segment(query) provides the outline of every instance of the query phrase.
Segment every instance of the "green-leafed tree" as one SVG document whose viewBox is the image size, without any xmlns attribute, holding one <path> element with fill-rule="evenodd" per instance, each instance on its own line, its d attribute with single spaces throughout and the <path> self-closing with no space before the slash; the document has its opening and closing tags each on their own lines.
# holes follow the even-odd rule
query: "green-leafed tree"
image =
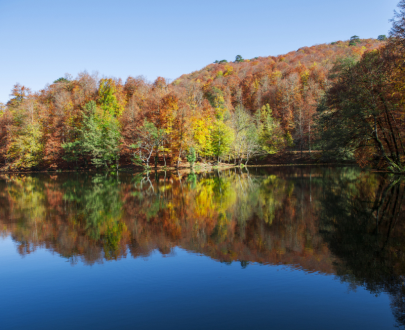
<svg viewBox="0 0 405 330">
<path fill-rule="evenodd" d="M 21 93 L 17 94 L 10 104 L 9 106 L 13 124 L 8 131 L 8 148 L 6 153 L 6 157 L 12 165 L 13 168 L 30 168 L 38 166 L 41 163 L 43 155 L 43 128 L 39 117 L 37 105 L 33 100 L 29 98 L 29 94 L 24 94 L 24 86 L 18 89 Z"/>
<path fill-rule="evenodd" d="M 256 118 L 258 133 L 258 139 L 262 149 L 265 153 L 270 154 L 275 154 L 281 149 L 293 143 L 288 131 L 286 134 L 281 127 L 279 121 L 275 119 L 272 115 L 272 111 L 269 105 L 267 104 L 260 109 L 256 112 Z"/>
<path fill-rule="evenodd" d="M 239 62 L 237 63 L 242 62 L 244 61 L 244 60 L 242 56 L 241 55 L 237 55 L 235 59 L 235 62 Z"/>
<path fill-rule="evenodd" d="M 351 37 L 349 43 L 350 46 L 355 46 L 356 44 L 361 42 L 359 36 L 355 35 Z"/>
<path fill-rule="evenodd" d="M 196 152 L 194 148 L 195 147 L 190 147 L 187 155 L 187 160 L 190 164 L 190 167 L 193 168 L 194 166 L 194 164 L 196 160 Z"/>
<path fill-rule="evenodd" d="M 139 128 L 135 137 L 135 143 L 131 145 L 131 148 L 134 149 L 134 159 L 135 164 L 140 165 L 144 163 L 146 164 L 146 168 L 150 168 L 149 167 L 150 160 L 153 154 L 157 152 L 160 147 L 162 146 L 166 136 L 166 133 L 164 129 L 159 129 L 152 123 L 145 119 L 143 125 Z"/>
<path fill-rule="evenodd" d="M 78 137 L 75 141 L 63 144 L 62 146 L 65 150 L 66 155 L 65 160 L 77 160 L 82 157 L 90 157 L 92 163 L 97 167 L 104 166 L 107 170 L 110 166 L 118 170 L 119 164 L 120 142 L 121 139 L 120 128 L 117 118 L 97 109 L 95 101 L 90 101 L 86 106 L 83 115 L 83 122 L 81 127 L 77 129 L 77 133 Z"/>
<path fill-rule="evenodd" d="M 30 168 L 35 167 L 41 162 L 43 149 L 42 138 L 41 126 L 38 122 L 34 122 L 23 126 L 18 130 L 14 130 L 11 134 L 10 143 L 8 151 L 7 156 L 13 163 L 13 168 Z"/>
<path fill-rule="evenodd" d="M 229 151 L 234 138 L 234 134 L 231 128 L 224 123 L 224 122 L 220 120 L 216 120 L 213 125 L 211 134 L 212 138 L 212 149 L 214 156 L 216 156 L 218 163 L 221 156 L 227 155 Z"/>
</svg>

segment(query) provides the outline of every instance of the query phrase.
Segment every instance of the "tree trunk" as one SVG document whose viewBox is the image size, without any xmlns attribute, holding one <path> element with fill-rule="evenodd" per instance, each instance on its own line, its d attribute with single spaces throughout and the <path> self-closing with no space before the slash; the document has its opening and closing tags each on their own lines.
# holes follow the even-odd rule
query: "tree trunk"
<svg viewBox="0 0 405 330">
<path fill-rule="evenodd" d="M 379 147 L 380 151 L 382 154 L 382 156 L 392 167 L 400 172 L 404 172 L 404 168 L 403 168 L 394 162 L 387 156 L 382 143 L 378 137 L 377 128 L 377 121 L 375 115 L 374 118 L 374 131 L 375 139 Z"/>
</svg>

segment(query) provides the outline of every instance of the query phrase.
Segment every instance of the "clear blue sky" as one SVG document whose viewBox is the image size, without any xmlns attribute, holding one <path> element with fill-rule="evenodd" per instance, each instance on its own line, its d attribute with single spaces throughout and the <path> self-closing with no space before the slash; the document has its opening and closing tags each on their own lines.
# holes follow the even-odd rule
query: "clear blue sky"
<svg viewBox="0 0 405 330">
<path fill-rule="evenodd" d="M 18 82 L 37 91 L 68 72 L 74 76 L 85 69 L 89 72 L 98 71 L 100 75 L 119 77 L 125 80 L 129 76 L 143 75 L 151 81 L 158 76 L 174 79 L 183 74 L 197 70 L 218 59 L 232 60 L 239 54 L 246 58 L 281 54 L 306 46 L 339 40 L 346 40 L 356 34 L 362 38 L 375 37 L 381 34 L 387 34 L 391 25 L 389 21 L 399 0 L 292 0 L 288 1 L 258 0 L 243 1 L 237 0 L 150 0 L 146 1 L 128 0 L 68 0 L 0 0 L 0 102 L 7 102 L 12 85 Z"/>
</svg>

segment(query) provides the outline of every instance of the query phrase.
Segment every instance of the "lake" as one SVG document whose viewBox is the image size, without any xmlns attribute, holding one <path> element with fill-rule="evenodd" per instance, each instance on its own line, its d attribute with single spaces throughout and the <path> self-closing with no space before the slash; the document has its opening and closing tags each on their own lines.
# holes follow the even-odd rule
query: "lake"
<svg viewBox="0 0 405 330">
<path fill-rule="evenodd" d="M 380 329 L 405 328 L 405 182 L 400 177 L 363 171 L 355 167 L 286 167 L 250 168 L 188 173 L 166 172 L 104 174 L 98 173 L 0 174 L 0 329 L 317 329 Z"/>
</svg>

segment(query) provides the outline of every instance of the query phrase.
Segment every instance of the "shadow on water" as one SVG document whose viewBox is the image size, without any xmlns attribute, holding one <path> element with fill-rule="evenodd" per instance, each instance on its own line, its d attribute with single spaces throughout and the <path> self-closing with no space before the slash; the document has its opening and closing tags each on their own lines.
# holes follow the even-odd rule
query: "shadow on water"
<svg viewBox="0 0 405 330">
<path fill-rule="evenodd" d="M 319 219 L 320 232 L 329 249 L 338 258 L 334 264 L 336 273 L 342 281 L 350 283 L 353 287 L 363 286 L 372 293 L 378 294 L 382 292 L 390 293 L 391 306 L 398 324 L 405 325 L 405 288 L 404 284 L 405 266 L 405 247 L 404 243 L 405 225 L 404 221 L 405 217 L 404 203 L 405 183 L 398 177 L 384 177 L 368 175 L 363 175 L 358 178 L 340 176 L 331 180 L 328 187 L 320 200 Z"/>
<path fill-rule="evenodd" d="M 129 257 L 149 256 L 155 249 L 168 256 L 176 246 L 207 256 L 224 263 L 239 262 L 243 270 L 251 263 L 282 265 L 311 272 L 334 274 L 353 288 L 360 286 L 377 295 L 383 292 L 389 293 L 393 312 L 399 325 L 405 325 L 405 291 L 404 284 L 405 264 L 404 181 L 397 177 L 363 172 L 356 168 L 266 168 L 232 169 L 214 172 L 188 173 L 165 172 L 142 174 L 97 175 L 85 174 L 41 175 L 4 175 L 0 177 L 0 235 L 10 235 L 18 245 L 18 252 L 22 255 L 33 253 L 39 246 L 54 251 L 74 264 L 80 262 L 90 264 Z"/>
</svg>

